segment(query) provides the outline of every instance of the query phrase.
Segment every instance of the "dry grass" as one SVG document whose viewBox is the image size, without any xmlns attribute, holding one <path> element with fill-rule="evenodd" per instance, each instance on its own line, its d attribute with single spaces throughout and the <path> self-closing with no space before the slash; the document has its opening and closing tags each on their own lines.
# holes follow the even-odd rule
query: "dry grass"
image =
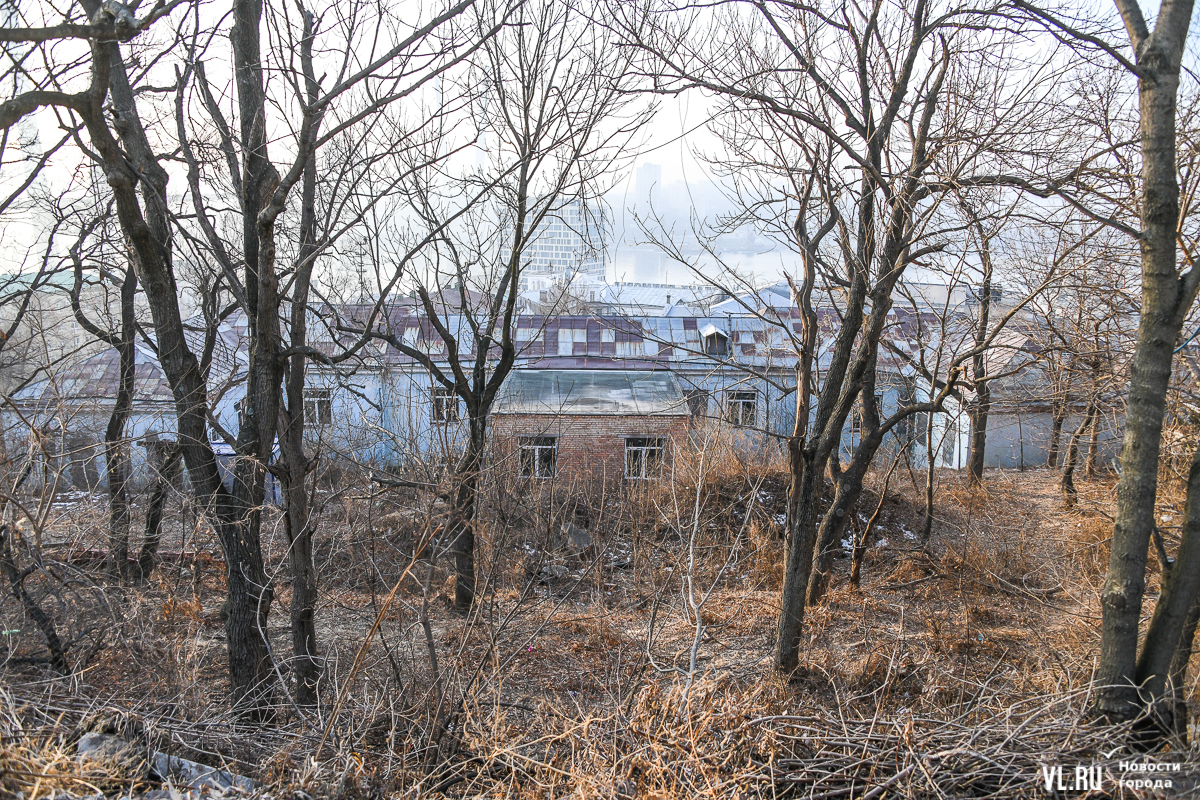
<svg viewBox="0 0 1200 800">
<path fill-rule="evenodd" d="M 222 700 L 227 694 L 220 611 L 220 564 L 199 557 L 170 562 L 141 590 L 106 588 L 98 579 L 72 590 L 94 599 L 97 585 L 114 613 L 92 599 L 86 611 L 107 644 L 69 679 L 52 678 L 35 663 L 9 663 L 11 694 L 0 696 L 4 743 L 19 742 L 1 778 L 30 795 L 21 775 L 46 773 L 46 787 L 87 778 L 74 766 L 71 737 L 101 708 L 125 708 L 162 749 L 260 778 L 275 797 L 300 789 L 312 796 L 694 797 L 1016 797 L 1041 795 L 1039 765 L 1058 760 L 1092 764 L 1122 732 L 1081 725 L 1097 642 L 1095 593 L 1104 570 L 1111 481 L 1082 481 L 1075 509 L 1065 509 L 1045 473 L 994 473 L 984 492 L 942 475 L 934 538 L 921 548 L 919 491 L 894 479 L 857 589 L 847 583 L 848 558 L 837 562 L 831 591 L 822 606 L 809 610 L 803 676 L 787 684 L 773 677 L 769 662 L 783 565 L 780 515 L 787 489 L 775 465 L 720 459 L 701 476 L 697 464 L 684 465 L 674 480 L 625 496 L 548 491 L 536 497 L 491 490 L 485 525 L 479 526 L 480 572 L 489 598 L 469 620 L 446 607 L 447 572 L 441 559 L 404 583 L 360 669 L 349 668 L 425 526 L 436 525 L 444 509 L 418 494 L 383 494 L 364 485 L 331 501 L 321 519 L 322 606 L 317 610 L 326 669 L 322 696 L 349 698 L 336 721 L 327 706 L 292 714 L 282 697 L 280 724 L 266 732 L 240 729 Z M 103 506 L 95 502 L 65 509 L 56 525 L 68 550 L 97 546 Z M 265 544 L 280 587 L 269 633 L 276 654 L 287 654 L 285 549 L 278 533 Z M 585 553 L 567 554 L 558 545 L 560 524 L 584 512 L 594 544 Z M 201 530 L 187 529 L 186 515 L 171 517 L 172 530 L 210 553 L 214 542 Z M 37 637 L 22 632 L 8 652 L 35 655 Z M 874 509 L 873 476 L 860 509 Z M 329 741 L 313 761 L 326 727 Z"/>
</svg>

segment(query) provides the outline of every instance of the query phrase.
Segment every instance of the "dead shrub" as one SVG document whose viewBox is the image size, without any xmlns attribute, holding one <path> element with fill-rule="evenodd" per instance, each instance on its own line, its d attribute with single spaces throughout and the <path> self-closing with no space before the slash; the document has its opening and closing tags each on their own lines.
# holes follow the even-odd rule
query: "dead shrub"
<svg viewBox="0 0 1200 800">
<path fill-rule="evenodd" d="M 907 655 L 897 658 L 895 653 L 888 655 L 878 652 L 871 652 L 859 669 L 852 685 L 860 694 L 860 701 L 869 697 L 876 706 L 884 704 L 893 699 L 908 702 L 922 693 L 925 682 L 922 673 L 922 666 Z"/>
<path fill-rule="evenodd" d="M 1067 527 L 1068 545 L 1074 568 L 1079 575 L 1095 580 L 1100 579 L 1106 574 L 1108 566 L 1109 545 L 1112 535 L 1112 522 L 1106 518 L 1096 515 L 1081 515 L 1076 515 L 1075 525 Z"/>
</svg>

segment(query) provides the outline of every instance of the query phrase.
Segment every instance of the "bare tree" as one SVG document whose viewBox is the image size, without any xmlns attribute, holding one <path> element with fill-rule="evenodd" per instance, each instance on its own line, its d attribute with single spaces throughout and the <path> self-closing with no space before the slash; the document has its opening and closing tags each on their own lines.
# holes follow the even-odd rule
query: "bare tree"
<svg viewBox="0 0 1200 800">
<path fill-rule="evenodd" d="M 1193 10 L 1192 0 L 1169 0 L 1161 4 L 1152 30 L 1138 3 L 1122 0 L 1115 3 L 1128 38 L 1128 47 L 1115 42 L 1105 28 L 1065 11 L 1016 1 L 1015 5 L 1087 54 L 1104 54 L 1137 80 L 1139 103 L 1140 176 L 1130 200 L 1135 200 L 1141 220 L 1136 224 L 1112 207 L 1111 194 L 1079 192 L 1076 196 L 1090 202 L 1096 216 L 1139 242 L 1141 253 L 1141 309 L 1137 341 L 1132 358 L 1112 549 L 1102 600 L 1103 617 L 1096 711 L 1109 719 L 1128 719 L 1138 714 L 1147 701 L 1154 705 L 1173 693 L 1169 684 L 1171 662 L 1182 645 L 1181 635 L 1200 588 L 1200 519 L 1190 517 L 1173 567 L 1167 575 L 1139 656 L 1139 634 L 1148 550 L 1153 530 L 1162 432 L 1175 345 L 1200 287 L 1200 270 L 1195 267 L 1193 243 L 1181 221 L 1187 217 L 1182 195 L 1176 121 L 1186 43 Z M 1169 725 L 1179 724 L 1173 705 L 1162 709 Z M 1182 242 L 1186 269 L 1176 259 Z"/>
<path fill-rule="evenodd" d="M 680 10 L 674 17 L 653 14 L 648 32 L 628 35 L 648 55 L 645 70 L 657 91 L 674 92 L 696 87 L 728 99 L 723 138 L 732 154 L 730 172 L 761 176 L 752 213 L 774 219 L 773 230 L 787 233 L 804 269 L 794 288 L 798 312 L 795 427 L 787 443 L 791 484 L 788 503 L 787 560 L 775 657 L 775 667 L 786 674 L 797 669 L 806 599 L 821 597 L 829 570 L 813 568 L 815 554 L 831 557 L 831 548 L 817 542 L 834 543 L 862 489 L 862 480 L 885 436 L 911 414 L 936 412 L 964 373 L 963 361 L 949 361 L 926 399 L 883 416 L 874 396 L 880 344 L 890 323 L 893 292 L 908 267 L 946 248 L 950 233 L 941 206 L 954 187 L 973 185 L 1003 165 L 1010 132 L 999 120 L 1030 119 L 1051 86 L 1052 66 L 1030 64 L 1019 88 L 1005 81 L 993 65 L 972 55 L 989 48 L 1005 53 L 1006 31 L 968 32 L 986 26 L 982 12 L 967 6 L 918 2 L 826 11 L 783 3 L 719 4 L 716 12 Z M 820 375 L 815 371 L 819 321 L 814 294 L 834 292 L 840 316 Z M 835 458 L 847 420 L 859 408 L 863 421 L 862 437 L 850 463 L 842 468 Z M 834 512 L 819 521 L 818 504 L 826 467 L 833 469 L 837 493 Z"/>
<path fill-rule="evenodd" d="M 192 485 L 219 537 L 225 554 L 229 595 L 224 609 L 234 703 L 258 717 L 268 713 L 273 672 L 264 636 L 272 594 L 264 569 L 259 534 L 266 470 L 278 429 L 283 368 L 288 355 L 280 340 L 280 306 L 285 277 L 277 262 L 277 225 L 306 169 L 323 143 L 427 83 L 460 54 L 450 23 L 472 3 L 466 0 L 409 25 L 398 22 L 383 7 L 360 3 L 362 12 L 340 17 L 331 44 L 333 80 L 314 101 L 311 82 L 316 80 L 311 58 L 292 59 L 318 36 L 314 14 L 301 8 L 298 20 L 275 8 L 278 40 L 267 37 L 262 3 L 235 0 L 229 20 L 231 86 L 236 87 L 235 121 L 229 122 L 204 74 L 204 55 L 220 33 L 195 10 L 190 26 L 176 14 L 173 42 L 152 39 L 143 45 L 157 50 L 131 57 L 146 32 L 168 28 L 156 23 L 184 6 L 181 2 L 159 3 L 140 19 L 129 8 L 84 0 L 54 25 L 0 28 L 0 42 L 31 42 L 44 48 L 45 71 L 31 87 L 15 87 L 13 96 L 0 104 L 0 129 L 7 130 L 41 107 L 52 106 L 79 121 L 87 134 L 88 152 L 106 176 L 119 222 L 150 305 L 159 360 L 175 395 L 179 443 Z M 223 485 L 209 438 L 208 393 L 205 366 L 187 344 L 173 259 L 172 217 L 161 158 L 173 158 L 177 146 L 189 164 L 188 188 L 198 232 L 193 238 L 208 244 L 250 326 L 249 365 L 232 490 Z M 171 147 L 169 132 L 145 125 L 139 107 L 154 103 L 161 92 L 138 94 L 134 87 L 168 69 L 173 45 L 190 56 L 173 75 L 175 94 L 195 85 L 210 119 L 231 192 L 219 206 L 233 206 L 238 220 L 218 230 L 213 224 L 187 124 L 177 119 L 178 143 Z M 268 127 L 278 124 L 292 131 L 286 167 L 277 170 L 267 153 Z M 53 44 L 67 38 L 87 43 L 86 56 L 62 65 Z M 265 65 L 271 56 L 281 64 L 278 94 L 266 82 Z M 378 50 L 356 46 L 378 29 L 394 37 Z M 324 132 L 320 125 L 333 108 L 344 114 Z M 73 92 L 58 89 L 65 84 L 82 87 Z"/>
<path fill-rule="evenodd" d="M 89 334 L 115 350 L 118 358 L 118 379 L 113 406 L 105 431 L 105 470 L 110 512 L 109 531 L 109 569 L 115 580 L 123 582 L 130 577 L 128 554 L 130 526 L 130 509 L 127 486 L 130 475 L 129 443 L 126 436 L 126 425 L 132 413 L 135 371 L 135 338 L 137 334 L 134 305 L 137 289 L 137 277 L 132 264 L 126 261 L 124 273 L 95 275 L 92 269 L 87 270 L 89 280 L 111 281 L 118 290 L 118 324 L 115 330 L 108 330 L 89 317 L 82 305 L 81 299 L 85 278 L 85 258 L 89 255 L 83 251 L 88 239 L 106 220 L 107 214 L 104 209 L 97 209 L 102 215 L 85 222 L 69 252 L 74 274 L 70 295 L 71 308 L 77 322 Z"/>
<path fill-rule="evenodd" d="M 410 239 L 424 245 L 417 257 L 408 256 L 386 265 L 380 285 L 393 286 L 401 279 L 412 287 L 423 322 L 420 340 L 406 339 L 381 298 L 366 321 L 366 330 L 417 363 L 440 389 L 448 390 L 465 405 L 466 443 L 453 468 L 451 511 L 445 534 L 455 561 L 455 607 L 461 611 L 470 609 L 476 598 L 474 522 L 491 408 L 523 345 L 514 339 L 520 278 L 540 226 L 578 204 L 584 215 L 597 213 L 602 180 L 630 154 L 626 146 L 648 116 L 627 91 L 630 53 L 617 47 L 614 37 L 590 23 L 583 10 L 559 0 L 522 3 L 500 34 L 487 41 L 464 79 L 479 87 L 475 108 L 480 164 L 456 174 L 430 169 L 414 173 L 408 188 L 414 219 L 404 221 Z M 480 6 L 478 24 L 496 14 L 489 6 Z"/>
<path fill-rule="evenodd" d="M 978 287 L 978 316 L 975 328 L 975 348 L 978 352 L 971 359 L 971 378 L 974 400 L 970 411 L 971 437 L 967 468 L 968 481 L 974 486 L 982 485 L 985 463 L 987 436 L 987 424 L 991 408 L 991 388 L 986 369 L 986 341 L 995 297 L 998 293 L 997 280 L 993 259 L 993 231 L 985 228 L 984 221 L 968 206 L 964 210 L 969 218 L 972 229 L 970 235 L 979 258 L 981 272 Z"/>
</svg>

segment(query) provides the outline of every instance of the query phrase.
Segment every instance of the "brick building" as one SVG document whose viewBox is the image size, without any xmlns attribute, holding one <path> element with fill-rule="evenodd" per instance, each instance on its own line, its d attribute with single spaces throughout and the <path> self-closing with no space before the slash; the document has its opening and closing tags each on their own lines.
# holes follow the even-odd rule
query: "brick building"
<svg viewBox="0 0 1200 800">
<path fill-rule="evenodd" d="M 687 400 L 670 371 L 658 370 L 577 370 L 525 369 L 512 372 L 494 406 L 492 434 L 496 462 L 507 465 L 521 476 L 531 480 L 605 482 L 650 480 L 668 468 L 674 453 L 686 442 L 690 415 Z"/>
</svg>

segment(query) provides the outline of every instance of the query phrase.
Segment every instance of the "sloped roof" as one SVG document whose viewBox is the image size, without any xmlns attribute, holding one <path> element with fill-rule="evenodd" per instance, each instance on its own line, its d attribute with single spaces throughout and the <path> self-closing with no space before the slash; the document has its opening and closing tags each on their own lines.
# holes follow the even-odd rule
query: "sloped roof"
<svg viewBox="0 0 1200 800">
<path fill-rule="evenodd" d="M 93 399 L 114 397 L 119 380 L 119 358 L 116 350 L 110 348 L 59 371 L 54 377 L 29 385 L 16 394 L 16 399 L 27 401 L 50 401 L 58 399 Z M 153 354 L 141 347 L 136 347 L 133 398 L 135 402 L 171 402 L 172 393 Z"/>
<path fill-rule="evenodd" d="M 494 407 L 495 414 L 578 415 L 617 415 L 626 416 L 671 415 L 684 416 L 688 414 L 686 399 L 671 373 L 664 371 L 570 370 L 527 369 L 513 371 L 504 384 Z"/>
<path fill-rule="evenodd" d="M 730 298 L 714 305 L 710 312 L 715 315 L 724 314 L 746 314 L 747 310 L 760 311 L 767 309 L 787 311 L 795 307 L 796 303 L 786 282 L 781 282 L 768 286 L 762 287 L 752 292 L 744 293 L 736 297 Z"/>
<path fill-rule="evenodd" d="M 614 315 L 520 315 L 513 321 L 518 363 L 528 369 L 623 369 L 631 362 L 639 362 L 641 368 L 673 369 L 688 363 L 712 364 L 712 356 L 706 354 L 702 336 L 718 333 L 730 343 L 722 359 L 741 365 L 786 368 L 797 358 L 792 337 L 801 330 L 799 312 L 793 308 L 776 313 L 702 316 Z M 884 336 L 893 346 L 910 355 L 937 344 L 941 336 L 936 316 L 893 307 Z M 422 314 L 400 314 L 380 323 L 380 327 L 439 361 L 445 359 L 445 348 L 433 324 Z M 451 314 L 439 320 L 457 339 L 460 361 L 474 359 L 476 342 L 466 317 Z M 835 308 L 818 308 L 820 349 L 818 358 L 827 358 L 827 349 L 842 322 Z M 380 341 L 359 352 L 365 358 L 393 365 L 414 364 L 416 360 Z M 311 326 L 314 347 L 331 353 L 358 338 Z M 880 354 L 880 365 L 893 370 L 906 368 L 907 360 L 886 348 Z"/>
<path fill-rule="evenodd" d="M 50 378 L 30 384 L 14 395 L 14 399 L 23 403 L 40 404 L 68 401 L 112 400 L 117 394 L 120 377 L 119 355 L 115 349 L 109 348 L 56 370 Z M 210 391 L 222 391 L 224 385 L 244 379 L 247 357 L 248 328 L 244 315 L 238 313 L 221 323 L 216 332 L 209 381 Z M 135 344 L 133 402 L 173 404 L 173 394 L 155 354 L 148 346 Z M 186 327 L 185 335 L 193 352 L 200 352 L 203 345 L 203 334 L 197 323 Z"/>
</svg>

